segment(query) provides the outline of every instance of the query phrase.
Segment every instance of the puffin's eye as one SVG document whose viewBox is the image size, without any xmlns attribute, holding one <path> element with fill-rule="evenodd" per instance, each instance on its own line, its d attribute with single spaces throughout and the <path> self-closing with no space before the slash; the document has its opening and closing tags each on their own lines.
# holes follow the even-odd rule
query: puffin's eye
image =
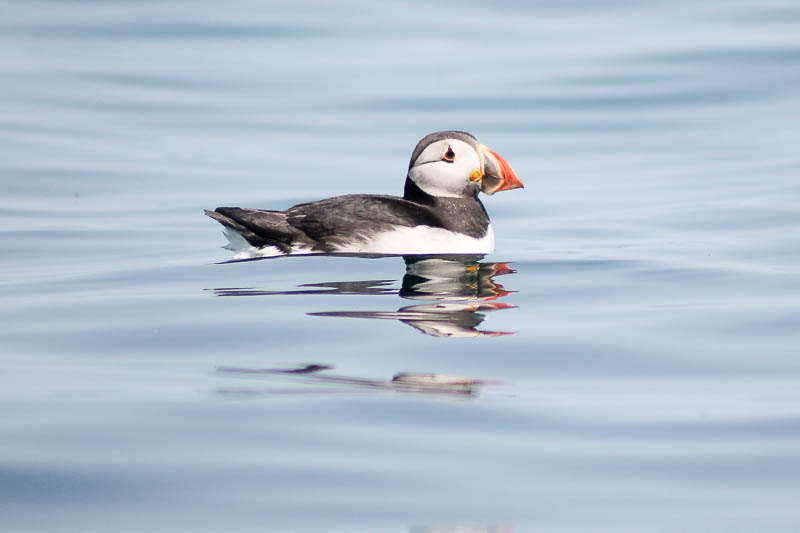
<svg viewBox="0 0 800 533">
<path fill-rule="evenodd" d="M 443 156 L 443 160 L 449 162 L 454 162 L 455 158 L 455 153 L 449 145 L 448 144 L 448 149 Z"/>
</svg>

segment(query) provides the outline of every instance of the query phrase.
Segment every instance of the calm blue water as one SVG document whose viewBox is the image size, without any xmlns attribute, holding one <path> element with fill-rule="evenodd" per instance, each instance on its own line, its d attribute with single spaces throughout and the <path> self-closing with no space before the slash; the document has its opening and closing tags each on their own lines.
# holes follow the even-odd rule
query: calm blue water
<svg viewBox="0 0 800 533">
<path fill-rule="evenodd" d="M 457 531 L 797 531 L 800 514 L 800 4 L 789 2 L 434 2 L 371 3 L 7 2 L 0 9 L 0 522 L 3 531 L 339 531 L 439 533 Z M 201 212 L 219 205 L 277 208 L 347 192 L 400 194 L 411 149 L 426 132 L 452 128 L 470 131 L 512 163 L 527 187 L 485 199 L 497 236 L 497 252 L 487 258 L 407 266 L 402 258 L 303 257 L 223 264 L 230 256 L 218 226 Z M 476 379 L 472 385 L 427 386 L 393 377 L 405 371 Z M 305 373 L 284 372 L 308 364 L 333 367 Z"/>
</svg>

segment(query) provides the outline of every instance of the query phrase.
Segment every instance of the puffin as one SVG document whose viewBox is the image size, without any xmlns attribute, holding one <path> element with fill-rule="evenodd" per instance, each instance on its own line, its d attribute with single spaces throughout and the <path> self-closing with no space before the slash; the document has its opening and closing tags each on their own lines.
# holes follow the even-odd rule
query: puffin
<svg viewBox="0 0 800 533">
<path fill-rule="evenodd" d="M 406 177 L 403 196 L 360 194 L 350 194 L 297 205 L 283 211 L 219 206 L 213 211 L 205 210 L 205 214 L 220 223 L 229 242 L 224 248 L 235 252 L 234 259 L 242 259 L 307 254 L 410 255 L 427 254 L 486 254 L 494 251 L 494 232 L 487 212 L 477 195 L 481 192 L 488 195 L 524 186 L 509 162 L 481 143 L 471 134 L 461 131 L 441 131 L 427 135 L 418 142 L 412 153 Z"/>
</svg>

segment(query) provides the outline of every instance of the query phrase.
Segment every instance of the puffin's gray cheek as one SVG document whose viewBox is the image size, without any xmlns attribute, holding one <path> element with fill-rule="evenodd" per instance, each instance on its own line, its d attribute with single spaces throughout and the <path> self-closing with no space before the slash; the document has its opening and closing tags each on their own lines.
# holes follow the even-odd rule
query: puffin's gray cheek
<svg viewBox="0 0 800 533">
<path fill-rule="evenodd" d="M 470 196 L 477 196 L 481 189 L 481 182 L 476 182 L 470 181 L 472 182 L 467 183 L 463 189 L 460 194 L 465 197 Z"/>
</svg>

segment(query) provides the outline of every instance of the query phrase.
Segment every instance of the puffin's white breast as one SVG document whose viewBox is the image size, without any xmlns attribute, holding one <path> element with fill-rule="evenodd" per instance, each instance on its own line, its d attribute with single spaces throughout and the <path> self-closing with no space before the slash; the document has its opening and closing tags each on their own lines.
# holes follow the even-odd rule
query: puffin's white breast
<svg viewBox="0 0 800 533">
<path fill-rule="evenodd" d="M 414 227 L 398 227 L 389 231 L 377 233 L 369 237 L 357 238 L 336 248 L 335 252 L 340 253 L 387 254 L 396 255 L 433 254 L 483 254 L 493 252 L 495 243 L 493 229 L 490 223 L 485 234 L 481 239 L 443 229 L 423 225 Z M 235 252 L 234 259 L 241 259 L 261 257 L 271 257 L 285 255 L 281 250 L 273 246 L 259 248 L 253 246 L 234 230 L 225 227 L 224 232 L 229 242 L 224 248 Z M 308 246 L 293 248 L 291 254 L 302 254 L 313 253 Z"/>
<path fill-rule="evenodd" d="M 421 225 L 413 227 L 398 227 L 389 231 L 378 233 L 366 239 L 352 242 L 342 246 L 339 251 L 346 253 L 363 253 L 407 255 L 414 254 L 480 254 L 493 252 L 495 243 L 493 229 L 490 223 L 485 234 L 482 238 L 476 238 L 463 234 L 452 232 L 444 229 Z"/>
</svg>

